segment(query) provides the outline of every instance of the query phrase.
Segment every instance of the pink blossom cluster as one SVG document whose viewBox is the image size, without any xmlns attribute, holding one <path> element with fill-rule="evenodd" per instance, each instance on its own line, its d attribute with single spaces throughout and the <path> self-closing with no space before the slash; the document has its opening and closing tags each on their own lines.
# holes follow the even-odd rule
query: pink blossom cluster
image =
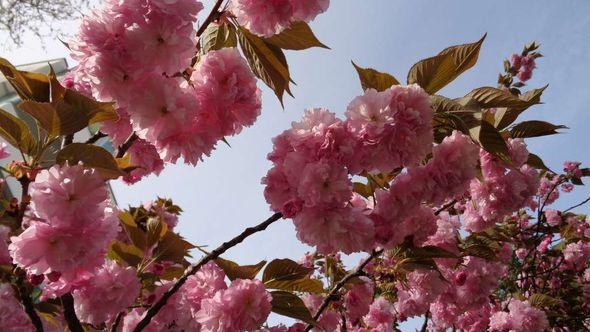
<svg viewBox="0 0 590 332">
<path fill-rule="evenodd" d="M 407 87 L 395 86 L 382 92 L 370 89 L 351 102 L 346 113 L 346 121 L 342 121 L 325 109 L 314 109 L 306 111 L 301 122 L 293 123 L 291 128 L 274 139 L 274 148 L 267 158 L 275 165 L 261 182 L 266 185 L 265 196 L 272 209 L 294 219 L 298 237 L 301 241 L 316 246 L 320 252 L 340 251 L 348 253 L 370 249 L 374 245 L 396 246 L 408 236 L 415 235 L 415 243 L 424 242 L 429 235 L 437 232 L 432 208 L 421 204 L 440 205 L 450 198 L 463 195 L 470 181 L 475 177 L 478 158 L 476 145 L 464 135 L 457 131 L 433 149 L 432 114 L 427 94 L 415 84 Z M 407 168 L 393 180 L 389 190 L 376 190 L 376 208 L 373 212 L 372 202 L 353 194 L 351 176 L 367 172 L 389 172 L 403 167 Z M 432 158 L 424 165 L 416 165 L 432 151 Z"/>
<path fill-rule="evenodd" d="M 61 165 L 54 165 L 50 169 L 39 172 L 29 191 L 31 197 L 30 208 L 26 216 L 28 226 L 20 235 L 12 237 L 9 250 L 15 264 L 33 275 L 46 275 L 51 282 L 67 283 L 67 281 L 76 279 L 78 274 L 88 271 L 92 271 L 103 263 L 108 244 L 115 238 L 119 228 L 117 216 L 109 198 L 104 180 L 96 170 L 86 168 L 81 164 L 71 166 L 67 164 Z"/>
<path fill-rule="evenodd" d="M 0 283 L 0 330 L 5 331 L 34 331 L 34 326 L 17 299 L 10 284 L 6 283 Z"/>
<path fill-rule="evenodd" d="M 330 5 L 330 0 L 231 0 L 228 7 L 231 12 L 236 18 L 239 24 L 255 34 L 264 37 L 271 37 L 290 27 L 291 23 L 299 21 L 308 22 L 314 20 L 316 16 L 326 11 Z"/>
<path fill-rule="evenodd" d="M 532 55 L 528 55 L 524 56 L 522 55 L 512 54 L 509 60 L 510 61 L 510 65 L 513 70 L 517 72 L 517 76 L 519 80 L 523 82 L 527 81 L 532 78 L 533 71 L 536 68 L 535 59 Z"/>
<path fill-rule="evenodd" d="M 481 168 L 483 176 L 483 182 L 475 178 L 470 185 L 470 193 L 473 204 L 467 204 L 465 214 L 465 228 L 470 231 L 475 232 L 481 231 L 493 225 L 504 217 L 524 207 L 534 207 L 533 197 L 539 188 L 539 174 L 537 170 L 526 164 L 528 153 L 525 143 L 519 139 L 509 139 L 507 143 L 510 153 L 511 163 L 503 162 L 488 152 L 481 150 L 480 154 Z"/>
<path fill-rule="evenodd" d="M 243 127 L 252 125 L 260 113 L 260 94 L 254 75 L 236 49 L 230 48 L 210 52 L 201 57 L 189 81 L 178 75 L 189 67 L 196 50 L 196 40 L 193 25 L 202 6 L 198 0 L 179 0 L 172 4 L 156 0 L 126 0 L 122 1 L 107 1 L 103 7 L 84 18 L 78 37 L 71 43 L 72 57 L 80 63 L 73 71 L 72 87 L 103 101 L 115 101 L 120 119 L 103 123 L 102 131 L 109 135 L 115 145 L 121 145 L 134 131 L 139 137 L 128 151 L 131 165 L 138 167 L 123 179 L 130 184 L 151 173 L 159 174 L 166 162 L 175 163 L 181 156 L 187 164 L 195 164 L 214 149 L 217 142 L 225 137 L 239 133 Z"/>
<path fill-rule="evenodd" d="M 187 281 L 178 292 L 172 296 L 164 307 L 151 321 L 145 331 L 160 331 L 164 330 L 179 331 L 250 331 L 255 330 L 266 321 L 271 309 L 271 296 L 259 280 L 236 279 L 228 286 L 225 282 L 225 273 L 215 264 L 211 262 L 205 265 L 194 275 L 189 277 Z M 125 316 L 123 323 L 123 331 L 132 331 L 143 315 L 142 310 L 135 310 Z M 172 286 L 174 282 L 165 282 L 155 290 L 155 294 L 148 301 L 154 301 L 158 299 Z"/>
<path fill-rule="evenodd" d="M 532 306 L 528 303 L 513 298 L 508 305 L 508 312 L 500 311 L 493 314 L 490 319 L 490 331 L 498 332 L 508 330 L 518 332 L 530 332 L 545 331 L 549 326 L 547 318 L 543 311 Z"/>
</svg>

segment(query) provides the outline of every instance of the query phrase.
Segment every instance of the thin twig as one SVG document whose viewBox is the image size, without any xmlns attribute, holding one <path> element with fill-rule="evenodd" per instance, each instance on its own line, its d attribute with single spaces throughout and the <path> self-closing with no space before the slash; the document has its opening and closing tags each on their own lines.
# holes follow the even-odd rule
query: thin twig
<svg viewBox="0 0 590 332">
<path fill-rule="evenodd" d="M 217 0 L 210 13 L 203 23 L 199 28 L 196 34 L 197 37 L 200 37 L 204 32 L 210 23 L 214 21 L 218 17 L 219 13 L 218 11 L 221 6 L 223 2 L 223 0 Z"/>
<path fill-rule="evenodd" d="M 71 332 L 84 332 L 84 329 L 76 315 L 74 307 L 74 301 L 73 297 L 70 292 L 60 297 L 63 308 L 63 315 L 68 327 Z"/>
<path fill-rule="evenodd" d="M 74 136 L 73 134 L 69 134 L 69 135 L 64 136 L 61 147 L 62 149 L 68 145 L 72 144 L 73 142 Z"/>
<path fill-rule="evenodd" d="M 229 249 L 235 246 L 243 241 L 251 235 L 264 230 L 270 225 L 283 217 L 281 213 L 276 213 L 257 226 L 246 228 L 241 234 L 229 241 L 224 243 L 209 254 L 203 257 L 197 264 L 190 267 L 186 270 L 184 274 L 169 290 L 164 293 L 162 297 L 147 310 L 144 316 L 133 331 L 136 332 L 142 331 L 146 327 L 147 327 L 151 320 L 166 304 L 169 298 L 177 292 L 187 280 L 190 276 L 195 274 L 202 266 L 218 257 Z"/>
<path fill-rule="evenodd" d="M 106 134 L 101 132 L 102 131 L 99 131 L 96 133 L 85 142 L 85 144 L 92 144 L 96 142 L 100 139 L 107 136 Z"/>
<path fill-rule="evenodd" d="M 123 311 L 122 311 L 118 313 L 113 324 L 112 325 L 110 331 L 112 332 L 116 332 L 121 320 L 123 315 Z"/>
<path fill-rule="evenodd" d="M 39 316 L 34 307 L 34 304 L 24 284 L 25 281 L 23 276 L 25 275 L 24 273 L 18 277 L 17 282 L 17 287 L 18 293 L 20 300 L 24 307 L 25 311 L 29 317 L 34 327 L 36 332 L 42 332 L 44 331 L 42 322 Z"/>
<path fill-rule="evenodd" d="M 354 270 L 349 273 L 336 284 L 329 293 L 324 299 L 322 303 L 313 317 L 314 321 L 317 321 L 323 312 L 328 306 L 336 297 L 336 295 L 345 285 L 348 281 L 355 277 L 360 276 L 363 272 L 364 267 L 375 258 L 380 255 L 383 251 L 383 249 L 376 249 Z M 310 324 L 306 327 L 305 331 L 309 331 L 314 327 Z"/>
<path fill-rule="evenodd" d="M 135 132 L 117 149 L 116 156 L 114 157 L 118 158 L 122 158 L 138 137 Z"/>
<path fill-rule="evenodd" d="M 589 197 L 583 201 L 582 202 L 567 209 L 563 211 L 565 213 L 570 211 L 578 207 L 582 206 L 587 203 L 590 202 L 590 197 Z"/>
<path fill-rule="evenodd" d="M 22 226 L 22 222 L 27 208 L 29 204 L 30 200 L 28 196 L 28 190 L 31 181 L 26 174 L 19 178 L 18 180 L 21 185 L 21 199 L 17 216 L 16 221 L 16 227 L 19 228 Z"/>
<path fill-rule="evenodd" d="M 430 312 L 431 311 L 427 310 L 424 316 L 424 321 L 422 327 L 420 331 L 423 332 L 427 332 L 428 323 Z"/>
</svg>

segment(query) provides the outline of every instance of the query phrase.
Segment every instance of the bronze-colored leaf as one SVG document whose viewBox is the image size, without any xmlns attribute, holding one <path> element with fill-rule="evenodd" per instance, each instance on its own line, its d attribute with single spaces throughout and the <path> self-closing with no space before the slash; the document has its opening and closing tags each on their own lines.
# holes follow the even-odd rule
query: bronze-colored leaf
<svg viewBox="0 0 590 332">
<path fill-rule="evenodd" d="M 0 109 L 0 134 L 7 142 L 20 150 L 24 153 L 29 155 L 33 154 L 36 149 L 36 143 L 31 133 L 29 128 L 24 121 L 2 109 Z"/>
<path fill-rule="evenodd" d="M 486 121 L 482 121 L 480 126 L 475 127 L 470 130 L 470 136 L 476 141 L 487 151 L 501 159 L 505 161 L 510 161 L 510 154 L 508 148 L 504 139 L 497 129 Z"/>
<path fill-rule="evenodd" d="M 227 260 L 219 257 L 220 258 L 215 259 L 215 263 L 221 268 L 230 280 L 241 279 L 254 279 L 260 270 L 266 265 L 266 261 L 262 261 L 254 265 L 249 265 L 241 266 L 231 260 Z"/>
<path fill-rule="evenodd" d="M 409 71 L 407 81 L 409 85 L 415 83 L 421 86 L 424 90 L 430 94 L 434 94 L 455 79 L 461 74 L 476 64 L 481 46 L 486 36 L 485 34 L 480 40 L 474 43 L 454 46 L 447 48 L 434 57 L 422 60 L 415 64 Z"/>
<path fill-rule="evenodd" d="M 154 218 L 152 217 L 147 220 L 146 224 L 147 236 L 147 244 L 148 248 L 151 247 L 160 241 L 165 235 L 167 231 L 167 225 L 159 218 Z"/>
<path fill-rule="evenodd" d="M 457 258 L 457 255 L 449 251 L 439 247 L 433 246 L 427 245 L 429 246 L 410 248 L 406 254 L 406 257 L 419 258 Z"/>
<path fill-rule="evenodd" d="M 431 95 L 430 98 L 430 103 L 434 113 L 442 113 L 457 112 L 463 109 L 462 105 L 455 101 L 446 97 L 438 95 Z"/>
<path fill-rule="evenodd" d="M 186 257 L 190 257 L 189 250 L 190 250 L 196 247 L 187 241 L 181 236 L 173 232 L 169 231 L 163 236 L 154 250 L 154 257 L 159 261 L 170 261 L 178 263 L 182 263 Z"/>
<path fill-rule="evenodd" d="M 275 259 L 268 264 L 265 269 L 263 273 L 262 281 L 265 282 L 273 280 L 293 280 L 302 278 L 307 276 L 315 269 L 305 267 L 294 261 L 289 259 Z"/>
<path fill-rule="evenodd" d="M 120 263 L 125 263 L 130 266 L 137 267 L 141 263 L 143 255 L 142 251 L 138 248 L 133 245 L 130 245 L 119 241 L 115 241 L 110 245 L 107 256 L 111 259 L 117 261 Z"/>
<path fill-rule="evenodd" d="M 541 98 L 542 94 L 548 86 L 548 85 L 541 88 L 532 90 L 527 92 L 519 97 L 527 103 L 524 107 L 512 107 L 500 109 L 496 110 L 496 117 L 495 126 L 500 129 L 504 129 L 511 124 L 517 119 L 519 115 L 531 106 L 541 103 Z"/>
<path fill-rule="evenodd" d="M 115 179 L 121 176 L 125 175 L 125 173 L 119 169 L 118 165 L 115 159 L 108 151 L 101 147 L 91 144 L 77 143 L 73 143 L 59 151 L 56 158 L 56 162 L 60 164 L 67 162 L 71 165 L 75 165 L 82 162 L 85 167 L 96 169 L 105 179 Z"/>
<path fill-rule="evenodd" d="M 133 217 L 130 213 L 126 212 L 120 212 L 118 216 L 122 227 L 131 243 L 138 248 L 145 251 L 148 247 L 147 242 L 147 235 L 145 231 L 138 226 Z"/>
<path fill-rule="evenodd" d="M 534 293 L 529 297 L 528 302 L 533 306 L 542 309 L 556 305 L 560 303 L 560 301 L 548 295 L 540 293 Z"/>
<path fill-rule="evenodd" d="M 307 23 L 298 21 L 291 23 L 290 27 L 284 30 L 280 33 L 266 39 L 267 42 L 280 48 L 288 50 L 303 50 L 314 47 L 329 48 L 318 40 Z"/>
<path fill-rule="evenodd" d="M 315 326 L 318 324 L 314 321 L 310 312 L 303 302 L 299 297 L 292 293 L 284 291 L 273 291 L 271 293 L 272 299 L 271 303 L 272 307 L 272 311 L 280 315 L 281 315 L 299 320 Z"/>
<path fill-rule="evenodd" d="M 374 191 L 369 185 L 364 184 L 360 182 L 353 182 L 353 191 L 358 194 L 366 198 L 368 198 L 372 196 Z"/>
<path fill-rule="evenodd" d="M 19 96 L 24 100 L 31 100 L 39 102 L 50 102 L 50 90 L 49 77 L 43 74 L 23 71 L 17 69 L 7 60 L 3 58 L 0 58 L 0 69 L 8 81 L 14 88 Z"/>
<path fill-rule="evenodd" d="M 301 279 L 296 279 L 280 280 L 272 279 L 264 283 L 267 288 L 274 289 L 278 289 L 288 291 L 295 291 L 313 293 L 322 293 L 324 290 L 322 281 L 317 279 L 305 278 L 299 278 Z"/>
<path fill-rule="evenodd" d="M 556 125 L 543 121 L 533 120 L 531 121 L 525 121 L 515 125 L 510 131 L 511 138 L 524 138 L 537 137 L 549 135 L 558 134 L 557 129 L 568 129 L 568 127 L 561 125 Z"/>
<path fill-rule="evenodd" d="M 394 85 L 399 85 L 400 83 L 391 74 L 383 73 L 371 68 L 364 68 L 357 66 L 353 61 L 352 63 L 358 74 L 361 84 L 363 90 L 366 90 L 370 88 L 374 89 L 378 91 L 383 91 L 389 88 Z"/>
<path fill-rule="evenodd" d="M 535 154 L 531 153 L 529 153 L 526 163 L 527 164 L 537 169 L 547 171 L 554 173 L 553 171 L 546 166 L 541 158 Z"/>
<path fill-rule="evenodd" d="M 529 106 L 529 101 L 521 99 L 505 90 L 489 87 L 481 87 L 474 90 L 459 100 L 460 105 L 471 106 L 474 102 L 479 108 L 486 109 L 490 108 L 509 107 L 520 108 Z"/>
<path fill-rule="evenodd" d="M 276 46 L 268 43 L 261 38 L 251 33 L 246 29 L 242 27 L 237 27 L 238 39 L 242 50 L 254 74 L 264 82 L 268 87 L 272 89 L 281 102 L 284 92 L 289 90 L 290 76 L 289 70 L 282 50 Z"/>
<path fill-rule="evenodd" d="M 201 38 L 201 47 L 203 54 L 205 54 L 211 51 L 218 50 L 223 48 L 236 47 L 237 45 L 237 39 L 235 27 L 231 24 L 228 23 L 222 24 L 211 23 L 207 28 L 203 34 Z"/>
</svg>

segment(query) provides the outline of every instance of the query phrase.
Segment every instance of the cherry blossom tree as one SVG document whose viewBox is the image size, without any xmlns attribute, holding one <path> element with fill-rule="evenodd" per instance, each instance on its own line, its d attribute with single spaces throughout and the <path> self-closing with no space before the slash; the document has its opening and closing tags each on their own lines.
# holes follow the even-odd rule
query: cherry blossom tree
<svg viewBox="0 0 590 332">
<path fill-rule="evenodd" d="M 424 318 L 423 331 L 578 331 L 590 328 L 590 218 L 577 212 L 590 198 L 562 211 L 552 207 L 562 194 L 574 191 L 590 173 L 590 169 L 569 160 L 559 172 L 548 169 L 540 157 L 528 151 L 525 139 L 555 134 L 566 127 L 539 120 L 518 121 L 519 115 L 540 103 L 545 88 L 526 89 L 540 55 L 536 42 L 506 59 L 496 87 L 483 86 L 457 98 L 445 97 L 438 92 L 464 72 L 474 67 L 486 36 L 475 42 L 450 47 L 411 66 L 405 85 L 390 74 L 353 64 L 362 85 L 341 118 L 326 108 L 306 109 L 301 119 L 275 138 L 267 159 L 273 164 L 263 179 L 264 196 L 274 214 L 211 250 L 190 243 L 175 230 L 183 210 L 166 197 L 128 208 L 115 206 L 106 183 L 119 178 L 131 185 L 175 162 L 199 166 L 226 137 L 237 135 L 261 116 L 260 80 L 282 100 L 292 81 L 284 51 L 324 47 L 307 24 L 329 8 L 329 0 L 216 0 L 202 24 L 196 26 L 197 16 L 205 7 L 196 0 L 114 0 L 105 2 L 83 18 L 78 35 L 66 44 L 79 64 L 61 81 L 55 76 L 20 71 L 2 58 L 0 68 L 23 101 L 17 106 L 35 120 L 35 129 L 6 111 L 0 111 L 0 158 L 7 162 L 4 171 L 22 185 L 22 197 L 5 201 L 0 232 L 0 331 L 399 331 L 399 324 L 414 316 Z M 282 258 L 246 266 L 223 258 L 224 253 L 274 223 L 293 221 L 298 239 L 315 250 L 298 259 Z M 366 253 L 355 267 L 344 266 L 340 254 Z M 289 318 L 290 325 L 269 325 L 270 312 Z M 90 139 L 78 143 L 73 134 L 88 128 L 94 132 Z M 113 144 L 113 153 L 94 143 L 105 137 Z M 17 156 L 7 153 L 7 143 L 20 150 Z M 58 145 L 59 151 L 48 158 L 48 148 Z M 195 261 L 190 254 L 203 254 Z"/>
</svg>

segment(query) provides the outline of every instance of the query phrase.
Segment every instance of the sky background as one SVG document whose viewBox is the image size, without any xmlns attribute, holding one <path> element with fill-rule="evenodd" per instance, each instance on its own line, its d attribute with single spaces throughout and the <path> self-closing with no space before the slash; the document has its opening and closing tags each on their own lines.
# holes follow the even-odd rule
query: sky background
<svg viewBox="0 0 590 332">
<path fill-rule="evenodd" d="M 502 61 L 512 53 L 519 53 L 526 43 L 534 40 L 542 44 L 540 52 L 545 56 L 537 61 L 538 67 L 527 87 L 535 88 L 550 84 L 543 96 L 544 105 L 535 106 L 526 112 L 527 117 L 565 125 L 571 128 L 560 135 L 528 140 L 530 151 L 542 157 L 550 168 L 560 171 L 563 160 L 578 160 L 590 167 L 590 86 L 590 0 L 568 1 L 536 0 L 519 1 L 427 0 L 398 1 L 394 0 L 333 0 L 330 9 L 311 24 L 315 33 L 331 50 L 317 49 L 287 53 L 290 69 L 297 86 L 293 86 L 294 100 L 287 96 L 283 110 L 273 93 L 260 83 L 263 90 L 263 110 L 258 122 L 235 137 L 228 138 L 231 148 L 221 143 L 211 157 L 195 167 L 171 164 L 158 177 L 152 176 L 133 186 L 112 183 L 119 206 L 149 201 L 159 196 L 171 198 L 184 209 L 178 229 L 189 241 L 199 245 L 216 246 L 238 234 L 244 227 L 257 224 L 272 214 L 263 197 L 260 181 L 271 165 L 264 157 L 272 148 L 271 139 L 300 118 L 306 107 L 327 107 L 341 116 L 350 100 L 362 92 L 351 60 L 364 67 L 372 67 L 392 74 L 404 82 L 408 69 L 418 60 L 434 55 L 448 46 L 476 41 L 487 31 L 488 36 L 482 48 L 477 65 L 441 91 L 447 97 L 460 97 L 478 86 L 495 86 L 498 74 L 502 69 Z M 291 220 L 284 220 L 274 224 L 265 232 L 252 236 L 241 245 L 229 251 L 225 256 L 242 264 L 287 257 L 297 259 L 310 249 L 297 241 Z M 27 38 L 23 47 L 10 49 L 5 45 L 0 54 L 17 64 L 68 56 L 68 51 L 56 40 L 46 40 L 45 48 L 40 47 L 37 39 Z M 584 200 L 590 193 L 586 187 L 560 201 L 563 208 Z M 66 33 L 76 31 L 76 24 L 64 24 Z M 211 8 L 211 1 L 205 1 L 206 11 Z M 407 331 L 418 325 L 406 325 Z"/>
</svg>

